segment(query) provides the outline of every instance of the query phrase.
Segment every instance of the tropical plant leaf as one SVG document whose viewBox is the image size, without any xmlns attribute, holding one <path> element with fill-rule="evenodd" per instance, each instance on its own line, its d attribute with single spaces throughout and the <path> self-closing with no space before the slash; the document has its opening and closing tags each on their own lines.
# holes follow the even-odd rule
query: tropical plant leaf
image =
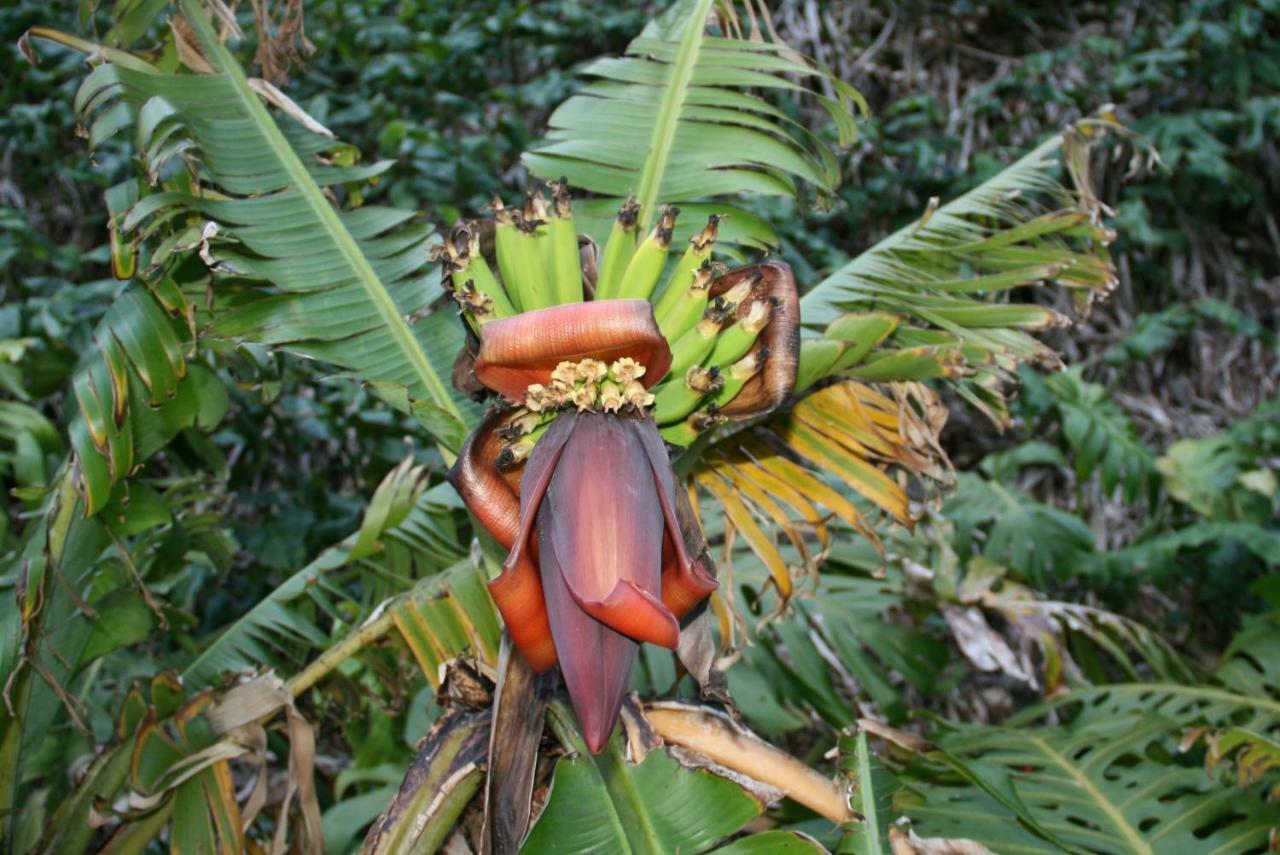
<svg viewBox="0 0 1280 855">
<path fill-rule="evenodd" d="M 360 531 L 325 551 L 286 580 L 203 646 L 201 652 L 188 661 L 182 677 L 193 689 L 214 683 L 222 673 L 267 665 L 279 666 L 284 674 L 294 672 L 299 654 L 327 645 L 331 639 L 315 621 L 316 609 L 304 606 L 328 595 L 341 600 L 346 596 L 331 578 L 358 559 L 354 552 L 362 538 L 382 541 L 381 559 L 395 561 L 391 554 L 401 550 L 413 556 L 429 590 L 447 590 L 449 576 L 434 576 L 457 564 L 465 554 L 454 538 L 449 512 L 457 503 L 449 485 L 438 486 L 414 498 L 400 489 L 401 480 L 392 473 L 371 502 L 371 509 L 381 508 L 388 493 L 395 497 L 385 511 L 369 511 Z M 455 622 L 469 616 L 483 625 L 482 637 L 491 639 L 495 631 L 484 622 L 486 611 L 478 608 L 455 616 L 454 630 L 460 625 Z M 357 566 L 376 566 L 376 556 L 367 556 Z M 399 515 L 403 518 L 392 529 L 384 526 Z M 459 577 L 477 572 L 459 569 Z M 434 679 L 434 667 L 424 673 Z M 369 527 L 375 519 L 381 525 Z"/>
<path fill-rule="evenodd" d="M 957 550 L 963 557 L 977 550 L 991 562 L 1011 568 L 1038 588 L 1052 580 L 1063 576 L 1094 552 L 1094 536 L 1088 526 L 1076 516 L 1036 501 L 1022 492 L 971 473 L 960 473 L 957 477 L 957 493 L 942 507 L 942 514 L 954 524 Z"/>
<path fill-rule="evenodd" d="M 740 838 L 713 850 L 714 855 L 812 855 L 812 853 L 825 853 L 827 850 L 811 837 L 800 832 L 792 831 L 767 831 Z"/>
<path fill-rule="evenodd" d="M 979 670 L 1003 672 L 1048 696 L 1056 695 L 1067 684 L 1082 685 L 1091 682 L 1110 682 L 1116 668 L 1128 680 L 1139 680 L 1149 672 L 1162 679 L 1191 681 L 1195 676 L 1186 662 L 1162 637 L 1138 621 L 1095 606 L 1051 599 L 1008 577 L 1008 570 L 979 556 L 968 561 L 963 578 L 953 586 L 948 582 L 938 585 L 948 593 L 948 601 L 941 604 L 942 611 L 961 650 Z M 998 633 L 991 624 L 1002 627 Z"/>
<path fill-rule="evenodd" d="M 467 560 L 457 564 L 442 574 L 438 584 L 433 580 L 419 585 L 391 605 L 393 621 L 433 689 L 440 686 L 442 665 L 465 652 L 492 666 L 497 664 L 502 628 L 496 610 L 489 596 L 484 572 L 473 561 Z"/>
<path fill-rule="evenodd" d="M 265 724 L 283 713 L 290 746 L 286 775 L 290 786 L 272 823 L 277 844 L 283 846 L 295 824 L 289 820 L 290 804 L 296 800 L 301 814 L 295 845 L 303 852 L 322 852 L 319 811 L 312 780 L 314 737 L 311 727 L 294 709 L 288 687 L 273 674 L 260 675 L 217 696 L 209 689 L 188 697 L 179 677 L 170 671 L 153 676 L 147 691 L 135 684 L 115 721 L 114 736 L 71 796 L 58 807 L 59 822 L 49 823 L 37 851 L 51 853 L 85 851 L 95 827 L 108 826 L 111 836 L 106 851 L 122 846 L 147 844 L 169 824 L 172 851 L 232 853 L 244 851 L 250 830 L 266 835 L 254 825 L 267 802 L 268 758 Z M 249 771 L 239 786 L 233 784 L 232 763 Z"/>
<path fill-rule="evenodd" d="M 1224 732 L 1211 735 L 1208 739 L 1210 750 L 1206 763 L 1211 771 L 1226 758 L 1232 755 L 1237 774 L 1237 784 L 1244 787 L 1270 777 L 1274 781 L 1276 771 L 1280 769 L 1280 742 L 1258 733 L 1239 728 L 1232 728 Z M 1273 786 L 1269 801 L 1274 801 L 1275 790 Z"/>
<path fill-rule="evenodd" d="M 637 195 L 641 233 L 654 223 L 659 204 L 680 204 L 685 210 L 685 228 L 699 229 L 707 214 L 726 207 L 688 204 L 746 193 L 794 196 L 797 178 L 829 191 L 840 181 L 838 163 L 826 144 L 756 93 L 762 91 L 804 94 L 816 99 L 835 123 L 842 144 L 853 140 L 853 113 L 866 107 L 857 92 L 780 42 L 752 33 L 749 39 L 733 34 L 732 6 L 707 0 L 681 0 L 656 19 L 628 47 L 624 57 L 597 60 L 582 71 L 594 80 L 552 114 L 545 144 L 525 154 L 524 163 L 535 173 L 549 179 L 564 175 L 572 185 L 610 198 L 574 208 L 576 213 L 608 223 L 627 194 Z M 730 241 L 762 244 L 776 241 L 771 228 L 760 218 L 735 210 L 723 236 Z M 818 78 L 830 85 L 833 99 L 814 93 L 802 83 Z M 722 24 L 709 32 L 708 15 L 719 12 Z"/>
<path fill-rule="evenodd" d="M 1049 703 L 1023 710 L 1003 727 L 960 727 L 945 732 L 932 759 L 959 773 L 965 784 L 928 774 L 926 784 L 915 789 L 923 804 L 904 797 L 899 807 L 932 834 L 962 833 L 1001 852 L 1057 852 L 1064 848 L 1106 853 L 1185 851 L 1234 853 L 1265 846 L 1271 829 L 1280 823 L 1280 809 L 1249 774 L 1233 786 L 1221 769 L 1209 773 L 1184 750 L 1208 733 L 1218 740 L 1239 730 L 1223 744 L 1224 751 L 1257 751 L 1244 768 L 1257 770 L 1262 780 L 1275 780 L 1268 747 L 1280 732 L 1280 640 L 1272 619 L 1258 619 L 1238 634 L 1208 683 L 1176 682 L 1124 683 L 1076 689 Z M 1059 727 L 1033 727 L 1049 711 L 1067 722 Z"/>
<path fill-rule="evenodd" d="M 571 753 L 557 762 L 547 804 L 527 836 L 521 851 L 601 851 L 638 853 L 704 852 L 761 813 L 773 791 L 758 784 L 747 790 L 748 780 L 679 760 L 662 747 L 651 746 L 635 763 L 628 762 L 623 744 L 616 736 L 599 756 L 589 754 L 570 712 L 561 702 L 553 702 L 548 709 L 549 723 Z M 640 743 L 630 740 L 631 753 Z"/>
<path fill-rule="evenodd" d="M 840 360 L 841 350 L 817 338 L 806 341 L 800 373 L 810 380 L 831 372 L 851 372 L 868 380 L 947 378 L 970 403 L 1002 424 L 1008 417 L 999 387 L 1019 363 L 1029 361 L 1058 365 L 1056 354 L 1026 332 L 1062 324 L 1066 320 L 1047 307 L 1005 302 L 1009 290 L 1042 282 L 1078 289 L 1085 304 L 1114 287 L 1117 277 L 1105 250 L 1113 235 L 1102 225 L 1103 207 L 1094 193 L 1089 172 L 1089 149 L 1108 130 L 1121 130 L 1109 120 L 1085 120 L 1052 138 L 975 189 L 940 207 L 931 207 L 919 220 L 884 239 L 810 289 L 801 300 L 801 319 L 808 328 L 828 328 L 846 312 L 886 312 L 901 320 L 885 343 L 859 367 Z M 1064 167 L 1070 177 L 1070 186 L 1062 186 L 1056 177 Z"/>
<path fill-rule="evenodd" d="M 189 0 L 181 9 L 213 74 L 162 74 L 154 68 L 108 63 L 96 67 L 76 98 L 94 145 L 122 131 L 132 130 L 150 179 L 162 183 L 161 191 L 143 195 L 116 220 L 119 232 L 136 240 L 169 231 L 150 261 L 153 266 L 167 263 L 175 250 L 198 253 L 219 285 L 208 335 L 275 345 L 343 366 L 362 379 L 398 383 L 464 423 L 469 418 L 463 402 L 443 381 L 461 339 L 455 325 L 438 322 L 411 324 L 410 319 L 426 314 L 434 293 L 435 273 L 425 270 L 428 229 L 411 223 L 412 213 L 376 206 L 340 209 L 325 195 L 346 184 L 353 186 L 386 170 L 391 164 L 347 165 L 352 152 L 330 137 L 287 117 L 278 124 L 212 29 L 199 3 Z"/>
<path fill-rule="evenodd" d="M 837 852 L 855 855 L 880 855 L 888 846 L 888 830 L 891 817 L 894 782 L 869 746 L 866 732 L 860 729 L 855 735 L 845 733 L 840 740 L 840 769 L 851 782 L 852 788 L 851 803 L 859 817 L 848 824 Z"/>
<path fill-rule="evenodd" d="M 1067 370 L 1044 378 L 1044 384 L 1052 395 L 1061 417 L 1063 435 L 1072 451 L 1077 475 L 1085 480 L 1097 472 L 1104 495 L 1111 496 L 1121 487 L 1126 501 L 1132 503 L 1145 496 L 1149 499 L 1158 483 L 1155 455 L 1137 438 L 1132 422 L 1101 385 L 1083 380 L 1081 366 L 1074 366 Z"/>
<path fill-rule="evenodd" d="M 1050 698 L 1072 686 L 1087 692 L 1090 685 L 1154 675 L 1165 681 L 1194 681 L 1197 672 L 1155 632 L 1136 621 L 1098 607 L 1049 599 L 1009 577 L 1008 571 L 979 557 L 962 566 L 947 544 L 949 532 L 940 516 L 928 515 L 914 533 L 889 533 L 881 553 L 843 526 L 832 525 L 832 544 L 818 579 L 791 602 L 786 612 L 752 632 L 727 609 L 720 634 L 737 644 L 738 630 L 753 642 L 726 675 L 735 698 L 742 698 L 744 711 L 755 727 L 776 735 L 807 726 L 810 709 L 835 729 L 851 725 L 857 715 L 848 698 L 873 704 L 877 714 L 894 725 L 907 719 L 909 696 L 944 697 L 953 687 L 959 661 L 952 645 L 976 671 L 1002 672 Z M 722 596 L 735 595 L 738 615 L 762 609 L 755 595 L 770 575 L 748 546 L 736 546 L 722 566 L 726 582 Z M 716 516 L 711 515 L 708 536 L 717 539 Z"/>
<path fill-rule="evenodd" d="M 107 505 L 114 488 L 182 429 L 191 426 L 209 431 L 220 422 L 229 400 L 221 382 L 205 365 L 190 360 L 191 336 L 180 319 L 192 314 L 192 306 L 172 279 L 165 277 L 149 288 L 135 285 L 125 290 L 108 310 L 95 331 L 96 348 L 88 353 L 72 380 L 74 408 L 67 426 L 77 465 L 75 476 L 90 515 Z"/>
<path fill-rule="evenodd" d="M 890 474 L 899 472 L 945 478 L 934 434 L 900 388 L 892 398 L 871 385 L 853 380 L 827 386 L 802 398 L 791 409 L 752 428 L 713 442 L 692 465 L 691 482 L 722 508 L 725 535 L 740 535 L 769 571 L 768 585 L 777 593 L 779 611 L 791 597 L 796 576 L 814 578 L 831 545 L 830 523 L 837 519 L 877 546 L 880 541 L 874 514 L 878 510 L 900 525 L 910 525 L 915 517 L 904 486 Z M 850 491 L 866 501 L 858 504 L 847 496 Z"/>
<path fill-rule="evenodd" d="M 1202 726 L 1217 728 L 1237 726 L 1271 738 L 1280 738 L 1280 639 L 1274 619 L 1256 618 L 1239 633 L 1225 652 L 1209 683 L 1168 681 L 1118 684 L 1079 689 L 1054 702 L 1053 707 L 1069 712 L 1075 721 L 1087 722 L 1135 715 L 1151 709 L 1181 729 Z M 1044 712 L 1045 707 L 1032 707 L 1014 721 L 1031 720 Z"/>
<path fill-rule="evenodd" d="M 1147 708 L 1140 714 L 1091 719 L 1087 725 L 1053 728 L 959 727 L 940 738 L 932 759 L 945 764 L 967 781 L 967 786 L 939 785 L 920 787 L 925 803 L 903 808 L 918 829 L 931 835 L 969 837 L 1000 852 L 1089 851 L 1099 853 L 1155 853 L 1179 851 L 1231 854 L 1265 846 L 1272 827 L 1280 820 L 1280 806 L 1268 803 L 1259 792 L 1223 786 L 1200 767 L 1176 762 L 1177 736 L 1173 722 Z M 1003 822 L 983 821 L 983 816 L 1003 816 Z"/>
</svg>

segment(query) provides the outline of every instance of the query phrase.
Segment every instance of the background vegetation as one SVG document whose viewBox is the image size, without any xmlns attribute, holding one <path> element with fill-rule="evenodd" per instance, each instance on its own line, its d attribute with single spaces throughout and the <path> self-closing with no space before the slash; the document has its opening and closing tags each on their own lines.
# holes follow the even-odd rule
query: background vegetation
<svg viewBox="0 0 1280 855">
<path fill-rule="evenodd" d="M 1280 224 L 1280 2 L 1046 4 L 786 2 L 773 15 L 781 36 L 866 94 L 871 112 L 843 161 L 845 184 L 821 206 L 771 200 L 753 204 L 773 222 L 802 284 L 818 279 L 930 207 L 969 190 L 1054 132 L 1105 104 L 1160 151 L 1161 166 L 1131 176 L 1128 156 L 1107 162 L 1097 194 L 1112 207 L 1120 285 L 1080 326 L 1050 334 L 1070 369 L 1052 373 L 1026 367 L 1006 431 L 956 401 L 942 442 L 959 475 L 914 534 L 891 533 L 887 567 L 860 539 L 840 538 L 819 583 L 728 670 L 731 690 L 748 723 L 814 764 L 863 718 L 881 723 L 839 744 L 865 801 L 878 783 L 882 822 L 906 814 L 922 836 L 973 837 L 997 851 L 1139 851 L 1126 827 L 1154 835 L 1198 798 L 1247 804 L 1191 831 L 1183 851 L 1233 851 L 1227 830 L 1277 825 L 1263 804 L 1280 760 L 1280 484 Z M 184 430 L 134 492 L 131 520 L 153 495 L 167 524 L 116 527 L 107 537 L 136 540 L 103 574 L 145 581 L 93 602 L 103 628 L 88 641 L 92 664 L 67 687 L 84 726 L 61 717 L 31 750 L 22 781 L 29 844 L 82 771 L 66 764 L 109 738 L 132 682 L 173 667 L 199 688 L 225 669 L 265 663 L 293 675 L 393 594 L 431 573 L 401 555 L 353 563 L 326 588 L 301 592 L 306 568 L 347 560 L 374 490 L 409 453 L 435 477 L 442 462 L 408 419 L 346 379 L 262 349 L 243 348 L 219 365 L 234 382 L 212 434 Z M 623 49 L 655 11 L 649 3 L 318 2 L 304 5 L 309 57 L 276 69 L 292 98 L 370 160 L 395 158 L 369 197 L 423 212 L 427 223 L 445 224 L 527 184 L 518 157 L 542 134 L 549 112 L 573 91 L 579 64 Z M 0 521 L 0 596 L 19 601 L 24 531 L 63 454 L 71 376 L 122 284 L 113 278 L 104 191 L 134 171 L 123 143 L 86 152 L 71 105 L 83 71 L 80 54 L 41 46 L 39 66 L 21 60 L 18 38 L 36 24 L 101 35 L 111 24 L 107 11 L 21 1 L 0 8 L 0 34 L 11 58 L 0 115 L 0 465 L 9 511 Z M 347 851 L 392 798 L 437 708 L 421 652 L 389 643 L 363 651 L 304 701 L 319 737 L 315 761 L 329 850 Z M 996 770 L 1048 770 L 1063 756 L 1117 804 L 1129 778 L 1162 781 L 1151 811 L 1122 824 L 994 785 Z M 407 537 L 436 551 L 435 571 L 466 557 L 455 507 L 444 497 Z M 863 844 L 789 804 L 771 818 L 854 851 Z M 653 657 L 640 681 L 661 688 L 671 666 Z M 1189 687 L 1211 685 L 1236 700 L 1217 708 Z M 1119 746 L 1101 766 L 1081 760 L 1096 743 Z M 826 117 L 799 103 L 787 108 L 818 128 Z M 992 816 L 989 828 L 961 821 L 963 812 Z M 1158 719 L 1152 730 L 1115 729 Z M 903 733 L 935 741 L 925 751 Z"/>
</svg>

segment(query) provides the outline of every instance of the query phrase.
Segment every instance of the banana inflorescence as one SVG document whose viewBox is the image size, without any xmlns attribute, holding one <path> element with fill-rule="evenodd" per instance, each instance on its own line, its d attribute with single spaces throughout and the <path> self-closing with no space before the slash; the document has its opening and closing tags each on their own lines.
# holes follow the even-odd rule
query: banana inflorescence
<svg viewBox="0 0 1280 855">
<path fill-rule="evenodd" d="M 650 393 L 639 394 L 633 377 L 615 377 L 611 370 L 597 378 L 563 383 L 556 389 L 530 387 L 526 399 L 513 409 L 499 435 L 504 445 L 499 468 L 511 468 L 523 463 L 559 408 L 616 410 L 624 406 L 650 410 L 664 438 L 675 445 L 689 445 L 703 432 L 743 410 L 734 399 L 770 400 L 762 385 L 770 381 L 771 337 L 763 334 L 778 317 L 795 327 L 795 312 L 781 311 L 779 299 L 760 283 L 767 268 L 783 269 L 784 286 L 795 289 L 788 270 L 775 262 L 732 271 L 712 258 L 722 219 L 713 214 L 676 257 L 672 245 L 679 209 L 664 205 L 652 230 L 642 237 L 637 228 L 639 209 L 633 197 L 620 207 L 602 252 L 588 237 L 577 235 L 568 185 L 562 180 L 548 183 L 551 199 L 535 188 L 520 207 L 507 207 L 499 198 L 492 201 L 492 222 L 462 221 L 432 253 L 444 266 L 447 287 L 476 337 L 487 322 L 553 306 L 590 300 L 644 300 L 653 302 L 653 318 L 671 350 L 672 367 Z"/>
</svg>

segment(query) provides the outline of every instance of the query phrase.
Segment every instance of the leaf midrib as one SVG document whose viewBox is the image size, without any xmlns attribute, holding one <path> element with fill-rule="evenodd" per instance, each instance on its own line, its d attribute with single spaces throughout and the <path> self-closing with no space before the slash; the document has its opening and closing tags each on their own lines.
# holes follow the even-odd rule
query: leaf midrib
<svg viewBox="0 0 1280 855">
<path fill-rule="evenodd" d="M 872 786 L 871 754 L 865 731 L 860 731 L 856 747 L 858 774 L 859 801 L 865 830 L 865 838 L 869 852 L 879 852 L 883 850 L 883 844 L 880 839 L 878 809 L 876 803 L 876 795 Z"/>
<path fill-rule="evenodd" d="M 394 339 L 435 403 L 460 420 L 465 420 L 395 305 L 394 301 L 336 212 L 323 195 L 298 157 L 252 89 L 239 65 L 218 38 L 205 18 L 198 0 L 182 0 L 182 12 L 195 31 L 208 58 L 217 70 L 229 79 L 239 101 L 255 122 L 272 153 L 290 177 L 292 185 L 315 215 L 331 234 L 337 247 Z"/>
<path fill-rule="evenodd" d="M 1093 782 L 1040 737 L 1028 732 L 1024 737 L 1036 747 L 1046 759 L 1064 772 L 1083 791 L 1087 794 L 1102 813 L 1108 818 L 1115 829 L 1122 835 L 1132 851 L 1146 855 L 1154 855 L 1154 851 L 1138 831 L 1134 829 L 1121 812 L 1114 807 L 1105 795 L 1095 786 Z"/>
<path fill-rule="evenodd" d="M 712 0 L 699 0 L 688 19 L 667 87 L 659 107 L 637 194 L 640 202 L 639 231 L 643 236 L 654 221 L 654 211 L 663 176 L 679 124 L 679 120 L 704 36 L 705 24 Z"/>
</svg>

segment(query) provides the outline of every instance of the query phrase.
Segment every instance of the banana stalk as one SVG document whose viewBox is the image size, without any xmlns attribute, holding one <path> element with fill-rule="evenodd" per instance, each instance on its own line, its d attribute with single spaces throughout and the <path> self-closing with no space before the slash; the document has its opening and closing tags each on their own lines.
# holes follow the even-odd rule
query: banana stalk
<svg viewBox="0 0 1280 855">
<path fill-rule="evenodd" d="M 668 257 L 675 222 L 680 210 L 673 206 L 664 206 L 658 223 L 636 250 L 625 271 L 616 293 L 610 294 L 606 298 L 649 300 L 664 271 Z"/>
<path fill-rule="evenodd" d="M 549 184 L 554 192 L 554 203 L 547 229 L 550 249 L 550 263 L 548 268 L 555 302 L 559 304 L 583 301 L 583 284 L 579 250 L 566 178 Z"/>
<path fill-rule="evenodd" d="M 668 424 L 683 419 L 696 409 L 705 397 L 717 393 L 724 383 L 718 368 L 713 367 L 709 369 L 695 366 L 688 370 L 682 381 L 667 381 L 656 393 L 653 413 L 656 424 Z"/>
<path fill-rule="evenodd" d="M 721 332 L 716 341 L 709 360 L 710 364 L 726 369 L 747 354 L 755 342 L 759 333 L 769 322 L 772 316 L 772 303 L 764 301 L 757 301 L 753 303 L 745 316 Z"/>
<path fill-rule="evenodd" d="M 690 239 L 690 245 L 678 262 L 660 297 L 655 303 L 655 317 L 660 318 L 667 314 L 684 298 L 698 271 L 711 258 L 721 216 L 711 214 L 707 224 L 701 232 Z"/>
<path fill-rule="evenodd" d="M 636 250 L 636 236 L 639 207 L 634 196 L 630 196 L 618 212 L 599 265 L 595 294 L 596 300 L 609 299 L 608 295 L 616 293 L 622 282 L 623 276 Z"/>
<path fill-rule="evenodd" d="M 723 266 L 711 261 L 706 261 L 697 270 L 689 287 L 685 289 L 680 299 L 674 299 L 664 312 L 655 312 L 659 329 L 669 342 L 675 342 L 696 324 L 707 308 L 710 286 L 712 281 L 723 272 Z"/>
</svg>

